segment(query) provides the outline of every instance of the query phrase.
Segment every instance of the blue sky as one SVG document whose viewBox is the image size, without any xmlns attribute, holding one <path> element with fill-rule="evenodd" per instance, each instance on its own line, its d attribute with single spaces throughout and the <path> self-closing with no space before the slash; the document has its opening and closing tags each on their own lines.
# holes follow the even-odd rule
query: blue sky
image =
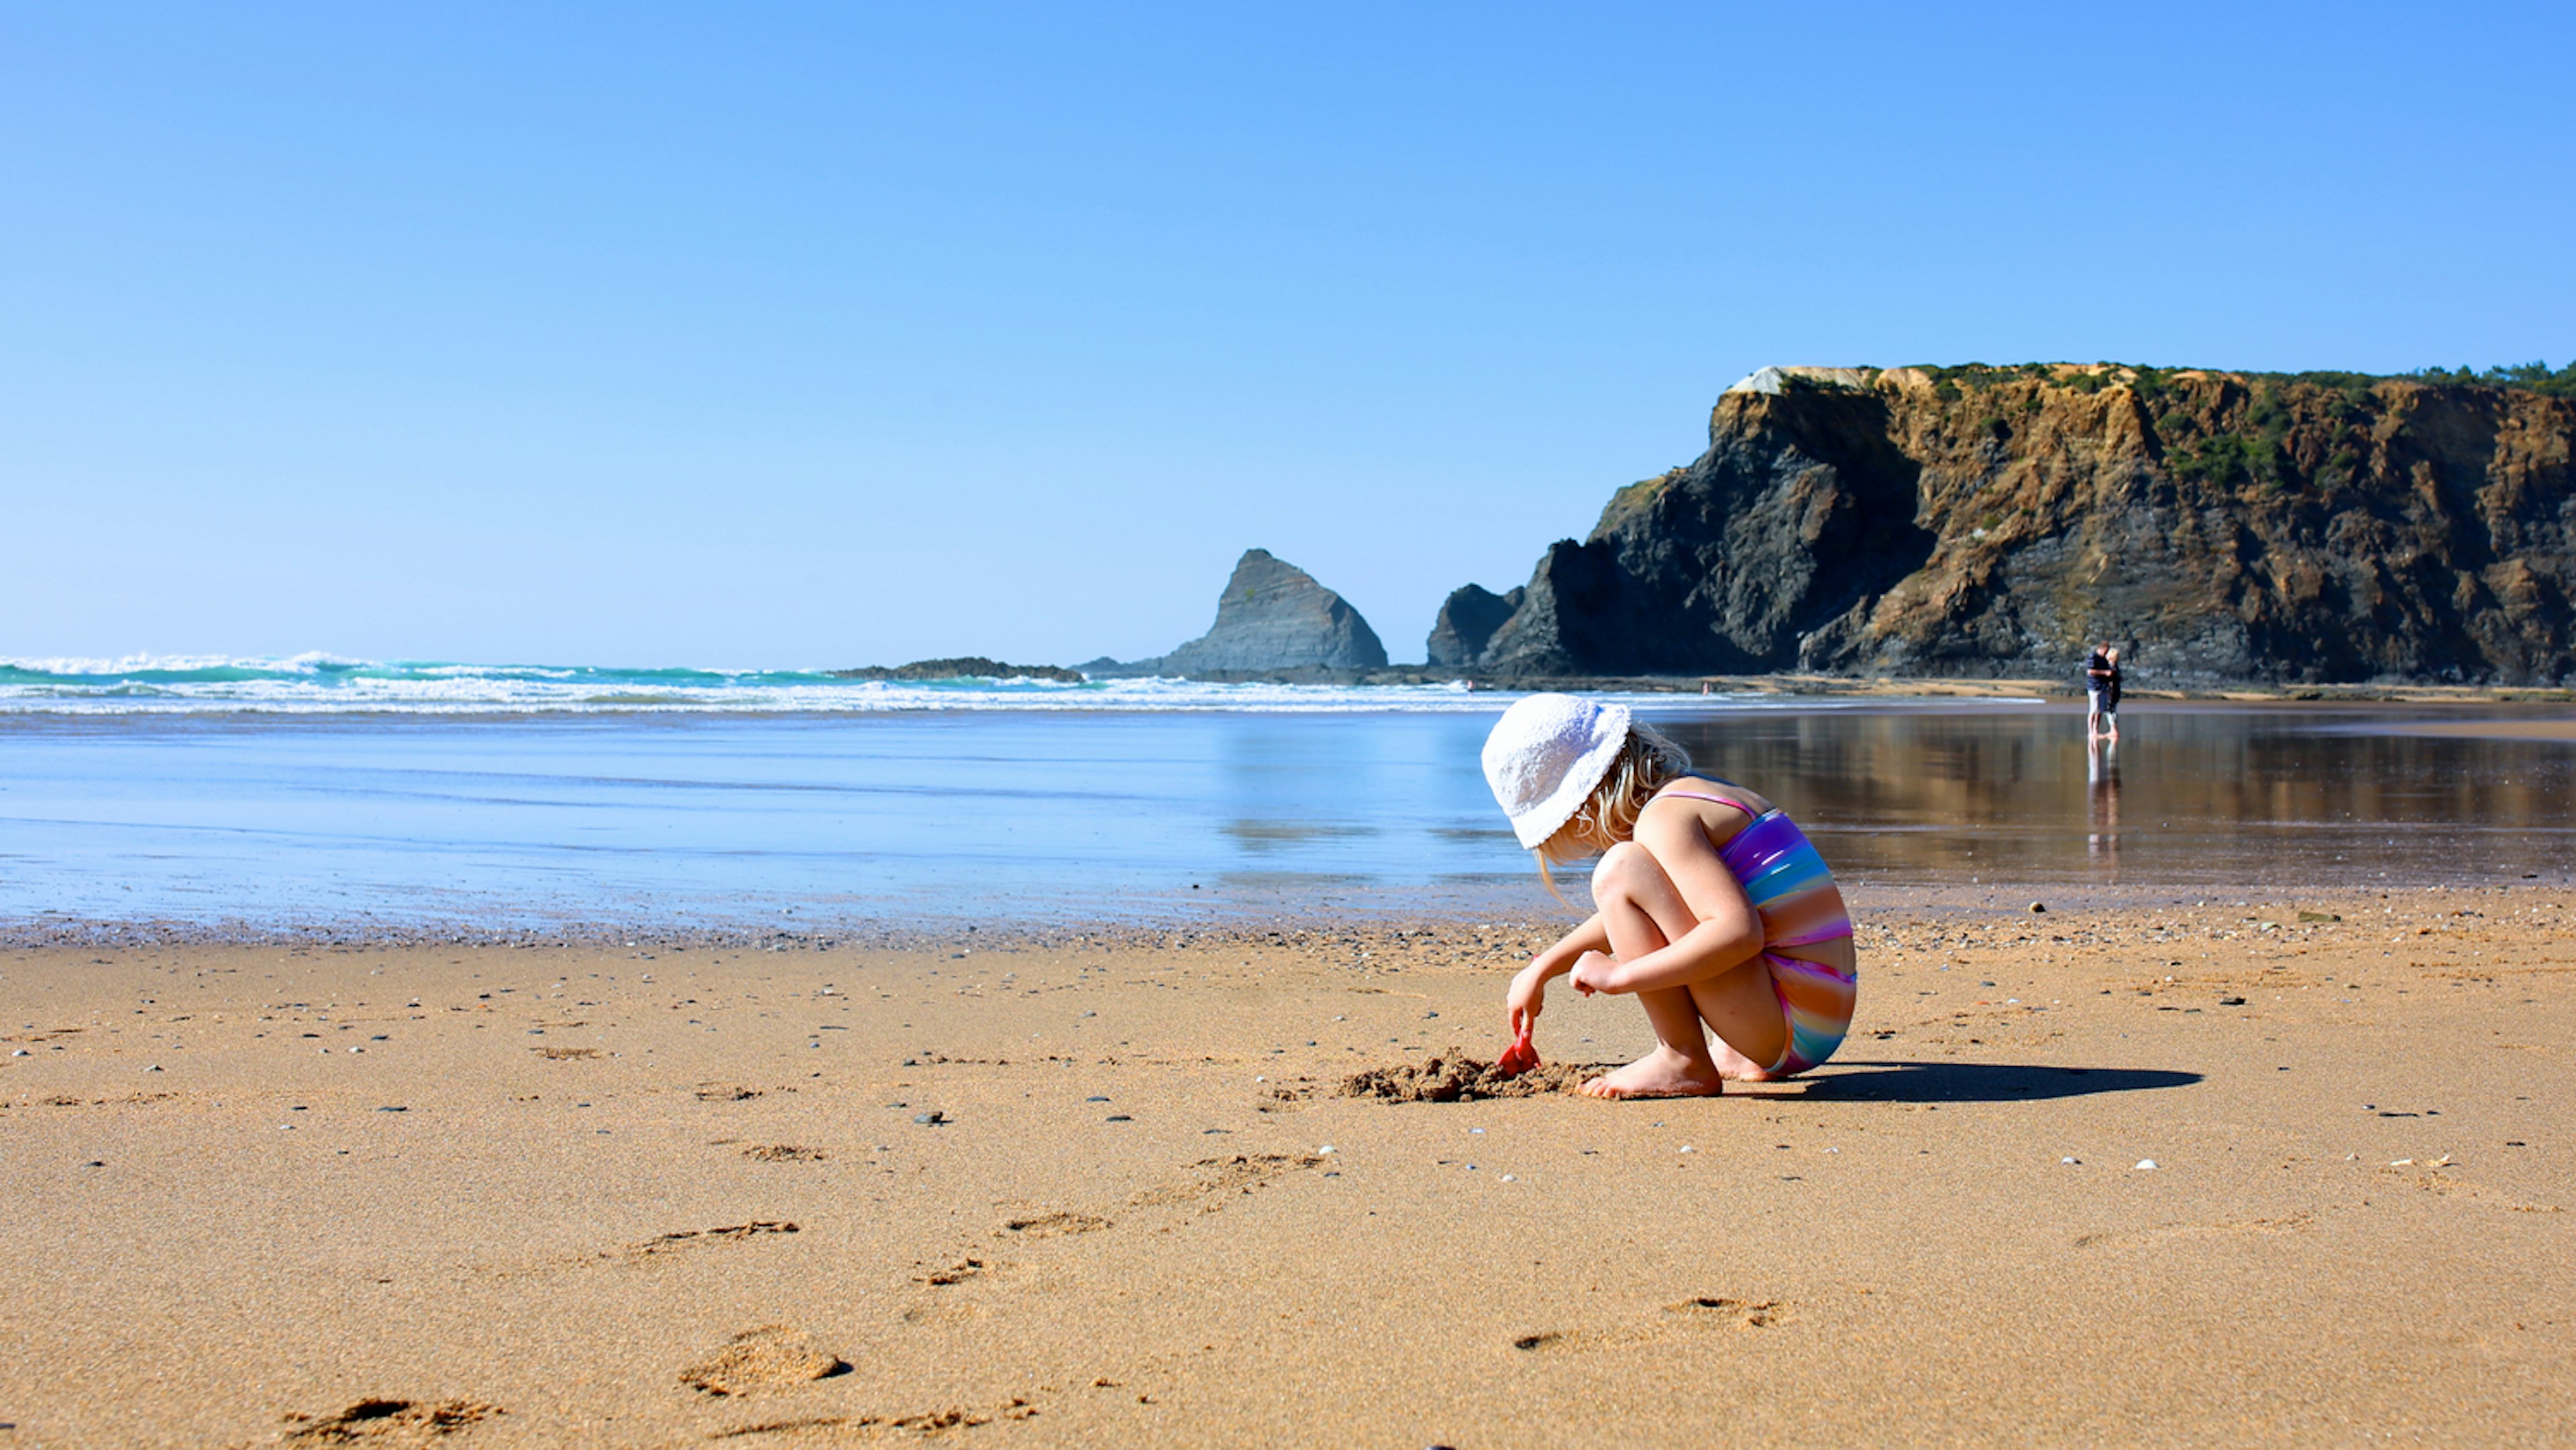
<svg viewBox="0 0 2576 1450">
<path fill-rule="evenodd" d="M 1263 545 L 1343 591 L 1407 660 L 1452 586 L 1520 583 L 1549 540 L 1586 531 L 1612 488 L 1696 455 L 1716 392 L 1760 363 L 2079 360 L 2392 370 L 2576 355 L 2576 129 L 2564 111 L 2576 29 L 2566 6 L 1578 6 L 98 5 L 0 8 L 0 655 L 249 654 L 796 667 L 975 652 L 1040 663 L 1156 653 L 1203 629 L 1235 555 Z"/>
</svg>

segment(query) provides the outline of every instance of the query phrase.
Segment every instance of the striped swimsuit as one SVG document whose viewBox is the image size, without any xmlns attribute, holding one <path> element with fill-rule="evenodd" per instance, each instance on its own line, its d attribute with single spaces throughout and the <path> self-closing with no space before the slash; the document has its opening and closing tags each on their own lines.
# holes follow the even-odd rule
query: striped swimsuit
<svg viewBox="0 0 2576 1450">
<path fill-rule="evenodd" d="M 1776 949 L 1850 938 L 1853 933 L 1843 898 L 1820 854 L 1796 824 L 1777 808 L 1757 814 L 1743 802 L 1720 796 L 1666 788 L 1656 798 L 1676 797 L 1719 804 L 1745 812 L 1754 819 L 1721 848 L 1721 859 L 1740 884 L 1764 923 L 1764 961 L 1768 964 L 1789 1033 L 1780 1059 L 1766 1070 L 1769 1077 L 1786 1077 L 1820 1065 L 1834 1053 L 1848 1031 L 1856 1000 L 1857 976 L 1827 965 L 1780 954 Z"/>
</svg>

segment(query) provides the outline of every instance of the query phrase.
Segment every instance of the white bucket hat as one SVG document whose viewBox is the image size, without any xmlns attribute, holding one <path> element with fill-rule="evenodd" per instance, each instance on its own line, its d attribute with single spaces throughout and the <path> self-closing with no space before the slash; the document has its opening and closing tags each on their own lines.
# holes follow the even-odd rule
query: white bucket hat
<svg viewBox="0 0 2576 1450">
<path fill-rule="evenodd" d="M 1578 810 L 1603 779 L 1630 734 L 1631 713 L 1624 705 L 1605 705 L 1564 694 L 1542 693 L 1523 698 L 1507 709 L 1490 734 L 1481 755 L 1484 774 L 1524 848 L 1535 849 L 1555 834 Z"/>
</svg>

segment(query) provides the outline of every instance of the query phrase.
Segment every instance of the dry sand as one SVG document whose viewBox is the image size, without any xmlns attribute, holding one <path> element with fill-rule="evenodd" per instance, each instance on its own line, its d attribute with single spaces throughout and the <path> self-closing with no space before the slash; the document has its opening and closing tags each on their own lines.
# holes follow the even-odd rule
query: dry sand
<svg viewBox="0 0 2576 1450">
<path fill-rule="evenodd" d="M 2564 1443 L 2576 1411 L 2576 1139 L 2568 1131 L 2576 1004 L 2576 898 L 2534 888 L 2028 915 L 1861 903 L 1864 991 L 1854 1037 L 1823 1072 L 1709 1101 L 1611 1105 L 1569 1095 L 1409 1104 L 1336 1095 L 1348 1074 L 1501 1047 L 1503 981 L 1534 931 L 1460 926 L 1041 945 L 970 937 L 946 949 L 143 947 L 1 954 L 0 1445 L 820 1445 L 853 1443 L 1458 1446 L 1954 1443 Z M 1634 1005 L 1557 993 L 1538 1038 L 1549 1060 L 1617 1060 L 1644 1044 Z"/>
</svg>

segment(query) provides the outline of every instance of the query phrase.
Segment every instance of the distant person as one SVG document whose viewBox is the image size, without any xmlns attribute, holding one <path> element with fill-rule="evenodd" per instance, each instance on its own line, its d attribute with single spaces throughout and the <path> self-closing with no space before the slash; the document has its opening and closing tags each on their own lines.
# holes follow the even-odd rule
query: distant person
<svg viewBox="0 0 2576 1450">
<path fill-rule="evenodd" d="M 2108 699 L 2116 672 L 2113 661 L 2116 652 L 2105 642 L 2094 647 L 2085 666 L 2085 686 L 2088 700 L 2087 731 L 2088 740 L 2103 737 Z"/>
<path fill-rule="evenodd" d="M 1850 918 L 1826 864 L 1794 823 L 1767 800 L 1744 788 L 1695 774 L 1684 750 L 1619 707 L 1559 694 L 1536 694 L 1513 704 L 1496 725 L 1482 751 L 1482 767 L 1522 846 L 1536 851 L 1544 879 L 1550 864 L 1598 855 L 1591 884 L 1598 911 L 1515 974 L 1506 1000 L 1515 1043 L 1504 1059 L 1524 1069 L 1537 1061 L 1530 1040 L 1548 981 L 1570 972 L 1578 992 L 1635 993 L 1659 1044 L 1638 1061 L 1582 1084 L 1585 1093 L 1607 1098 L 1717 1095 L 1725 1077 L 1772 1081 L 1825 1062 L 1844 1039 L 1856 998 L 1856 961 Z"/>
<path fill-rule="evenodd" d="M 2117 646 L 2107 646 L 2105 653 L 2108 669 L 2104 687 L 2101 713 L 2109 741 L 2116 743 L 2119 737 L 2118 714 L 2121 698 L 2123 678 L 2119 663 L 2120 651 Z"/>
</svg>

